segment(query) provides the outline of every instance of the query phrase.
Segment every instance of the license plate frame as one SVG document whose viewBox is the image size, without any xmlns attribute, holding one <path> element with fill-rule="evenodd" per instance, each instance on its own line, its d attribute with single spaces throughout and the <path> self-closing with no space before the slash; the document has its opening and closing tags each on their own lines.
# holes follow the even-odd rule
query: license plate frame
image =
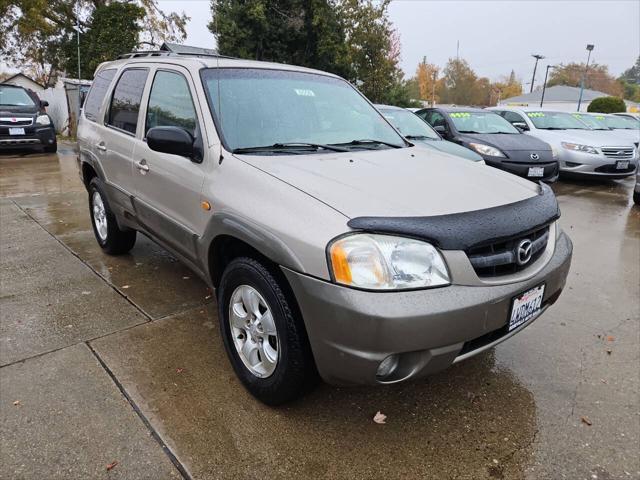
<svg viewBox="0 0 640 480">
<path fill-rule="evenodd" d="M 9 130 L 9 135 L 25 135 L 25 130 L 24 128 L 14 127 L 10 127 Z"/>
<path fill-rule="evenodd" d="M 529 167 L 527 176 L 530 177 L 535 178 L 539 178 L 544 177 L 544 167 Z"/>
<path fill-rule="evenodd" d="M 615 169 L 618 170 L 624 170 L 629 168 L 629 160 L 617 160 L 615 164 Z"/>
<path fill-rule="evenodd" d="M 528 322 L 539 314 L 542 308 L 542 303 L 546 286 L 547 284 L 543 283 L 527 290 L 512 298 L 510 311 L 507 326 L 508 333 Z"/>
</svg>

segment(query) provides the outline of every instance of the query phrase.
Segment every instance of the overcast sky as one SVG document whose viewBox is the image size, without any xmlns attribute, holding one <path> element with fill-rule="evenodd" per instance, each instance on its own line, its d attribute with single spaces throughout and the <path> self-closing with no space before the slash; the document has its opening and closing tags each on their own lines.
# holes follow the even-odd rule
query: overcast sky
<svg viewBox="0 0 640 480">
<path fill-rule="evenodd" d="M 530 55 L 537 52 L 548 57 L 540 64 L 579 61 L 586 61 L 586 43 L 595 44 L 592 61 L 609 65 L 611 72 L 616 76 L 633 64 L 640 52 L 640 4 L 639 0 L 571 1 L 551 0 L 526 1 L 520 0 L 480 1 L 393 0 L 388 13 L 400 33 L 402 45 L 402 67 L 407 75 L 412 76 L 417 64 L 424 56 L 431 62 L 443 67 L 449 57 L 456 57 L 456 42 L 460 41 L 460 56 L 468 61 L 479 75 L 497 79 L 514 69 L 524 83 L 530 82 L 534 61 Z M 211 17 L 209 0 L 160 0 L 161 9 L 171 11 L 185 11 L 191 18 L 187 28 L 188 33 L 187 44 L 208 47 L 215 46 L 213 35 L 205 28 Z"/>
</svg>

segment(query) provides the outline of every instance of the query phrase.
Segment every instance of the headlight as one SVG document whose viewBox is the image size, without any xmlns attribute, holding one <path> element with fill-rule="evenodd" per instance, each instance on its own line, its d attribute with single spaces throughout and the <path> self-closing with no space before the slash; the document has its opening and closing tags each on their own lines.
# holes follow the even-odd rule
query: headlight
<svg viewBox="0 0 640 480">
<path fill-rule="evenodd" d="M 435 247 L 428 243 L 408 238 L 374 234 L 354 234 L 334 240 L 328 247 L 330 270 L 336 283 L 359 288 L 379 290 L 392 290 L 409 289 L 449 285 L 450 279 L 444 260 Z"/>
<path fill-rule="evenodd" d="M 558 160 L 559 156 L 557 147 L 551 146 L 552 153 L 552 157 L 554 160 Z"/>
<path fill-rule="evenodd" d="M 563 148 L 570 150 L 593 154 L 599 154 L 598 150 L 595 148 L 590 146 L 578 144 L 563 142 L 561 144 Z"/>
<path fill-rule="evenodd" d="M 503 152 L 496 148 L 492 147 L 488 145 L 475 143 L 469 143 L 469 146 L 479 153 L 485 155 L 497 157 L 507 157 Z"/>
<path fill-rule="evenodd" d="M 49 116 L 47 115 L 39 115 L 36 119 L 36 124 L 41 125 L 50 125 L 51 122 Z"/>
</svg>

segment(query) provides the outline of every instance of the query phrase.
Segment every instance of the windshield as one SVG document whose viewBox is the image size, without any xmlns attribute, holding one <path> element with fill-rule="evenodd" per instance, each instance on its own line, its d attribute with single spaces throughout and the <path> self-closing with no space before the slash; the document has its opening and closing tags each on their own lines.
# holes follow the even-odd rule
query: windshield
<svg viewBox="0 0 640 480">
<path fill-rule="evenodd" d="M 451 112 L 449 115 L 459 133 L 470 133 L 493 134 L 501 133 L 512 134 L 520 134 L 518 130 L 502 117 L 492 112 Z"/>
<path fill-rule="evenodd" d="M 640 129 L 640 122 L 629 117 L 615 116 L 604 116 L 604 121 L 609 128 L 616 129 L 629 129 L 633 130 Z"/>
<path fill-rule="evenodd" d="M 585 115 L 576 113 L 572 115 L 592 129 L 597 130 L 610 130 L 610 128 L 606 125 L 605 121 L 605 117 L 601 115 Z"/>
<path fill-rule="evenodd" d="M 440 140 L 439 136 L 426 122 L 422 120 L 413 113 L 407 110 L 401 109 L 394 109 L 381 107 L 379 110 L 386 119 L 406 137 L 411 137 L 415 139 L 425 138 L 424 139 Z"/>
<path fill-rule="evenodd" d="M 527 112 L 527 115 L 531 120 L 535 127 L 539 129 L 556 130 L 574 129 L 585 130 L 589 130 L 590 128 L 579 120 L 575 118 L 572 114 L 563 112 Z"/>
<path fill-rule="evenodd" d="M 373 107 L 352 87 L 344 80 L 323 75 L 291 71 L 243 68 L 226 68 L 222 69 L 204 69 L 201 74 L 209 103 L 226 146 L 232 151 L 277 145 L 281 148 L 289 146 L 299 149 L 306 144 L 313 146 L 349 144 L 347 148 L 387 148 L 405 146 L 405 142 Z"/>
<path fill-rule="evenodd" d="M 0 86 L 0 105 L 7 106 L 35 106 L 33 99 L 29 95 L 23 88 L 11 86 Z"/>
</svg>

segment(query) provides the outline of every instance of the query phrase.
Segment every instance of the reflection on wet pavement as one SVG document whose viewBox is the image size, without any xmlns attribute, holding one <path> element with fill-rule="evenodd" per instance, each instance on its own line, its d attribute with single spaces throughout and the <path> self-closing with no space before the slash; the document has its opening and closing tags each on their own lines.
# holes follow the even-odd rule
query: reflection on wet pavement
<svg viewBox="0 0 640 480">
<path fill-rule="evenodd" d="M 142 415 L 193 478 L 294 478 L 575 479 L 640 479 L 640 227 L 640 208 L 631 205 L 632 180 L 599 183 L 562 180 L 553 186 L 562 208 L 561 225 L 574 241 L 574 259 L 566 288 L 558 303 L 530 327 L 493 350 L 462 363 L 424 381 L 379 388 L 337 388 L 323 385 L 301 400 L 284 408 L 270 409 L 252 399 L 238 383 L 224 353 L 211 292 L 196 276 L 162 249 L 141 235 L 131 254 L 118 257 L 104 255 L 95 242 L 89 221 L 86 193 L 76 173 L 74 156 L 67 147 L 59 156 L 0 157 L 0 204 L 28 223 L 21 229 L 41 233 L 19 237 L 2 217 L 2 339 L 29 346 L 29 337 L 38 339 L 37 347 L 4 349 L 0 353 L 10 352 L 10 361 L 86 340 Z M 74 338 L 51 326 L 67 324 L 70 315 L 112 309 L 94 296 L 72 294 L 91 277 L 114 296 L 109 302 L 130 302 L 117 317 L 125 323 L 114 326 L 99 315 L 85 316 L 86 330 Z M 39 292 L 49 283 L 57 284 L 52 294 L 62 303 L 57 310 L 29 309 L 28 318 L 19 310 L 28 304 L 27 295 L 17 296 L 25 287 L 37 305 L 47 297 Z M 376 425 L 371 419 L 378 409 L 389 416 L 386 425 Z M 37 245 L 41 255 L 28 256 L 28 248 Z M 30 291 L 24 284 L 23 271 L 34 285 Z M 23 243 L 22 255 L 7 249 Z M 56 282 L 57 271 L 64 272 L 64 280 Z M 28 337 L 24 326 L 36 333 Z M 60 254 L 58 262 L 46 259 Z"/>
</svg>

